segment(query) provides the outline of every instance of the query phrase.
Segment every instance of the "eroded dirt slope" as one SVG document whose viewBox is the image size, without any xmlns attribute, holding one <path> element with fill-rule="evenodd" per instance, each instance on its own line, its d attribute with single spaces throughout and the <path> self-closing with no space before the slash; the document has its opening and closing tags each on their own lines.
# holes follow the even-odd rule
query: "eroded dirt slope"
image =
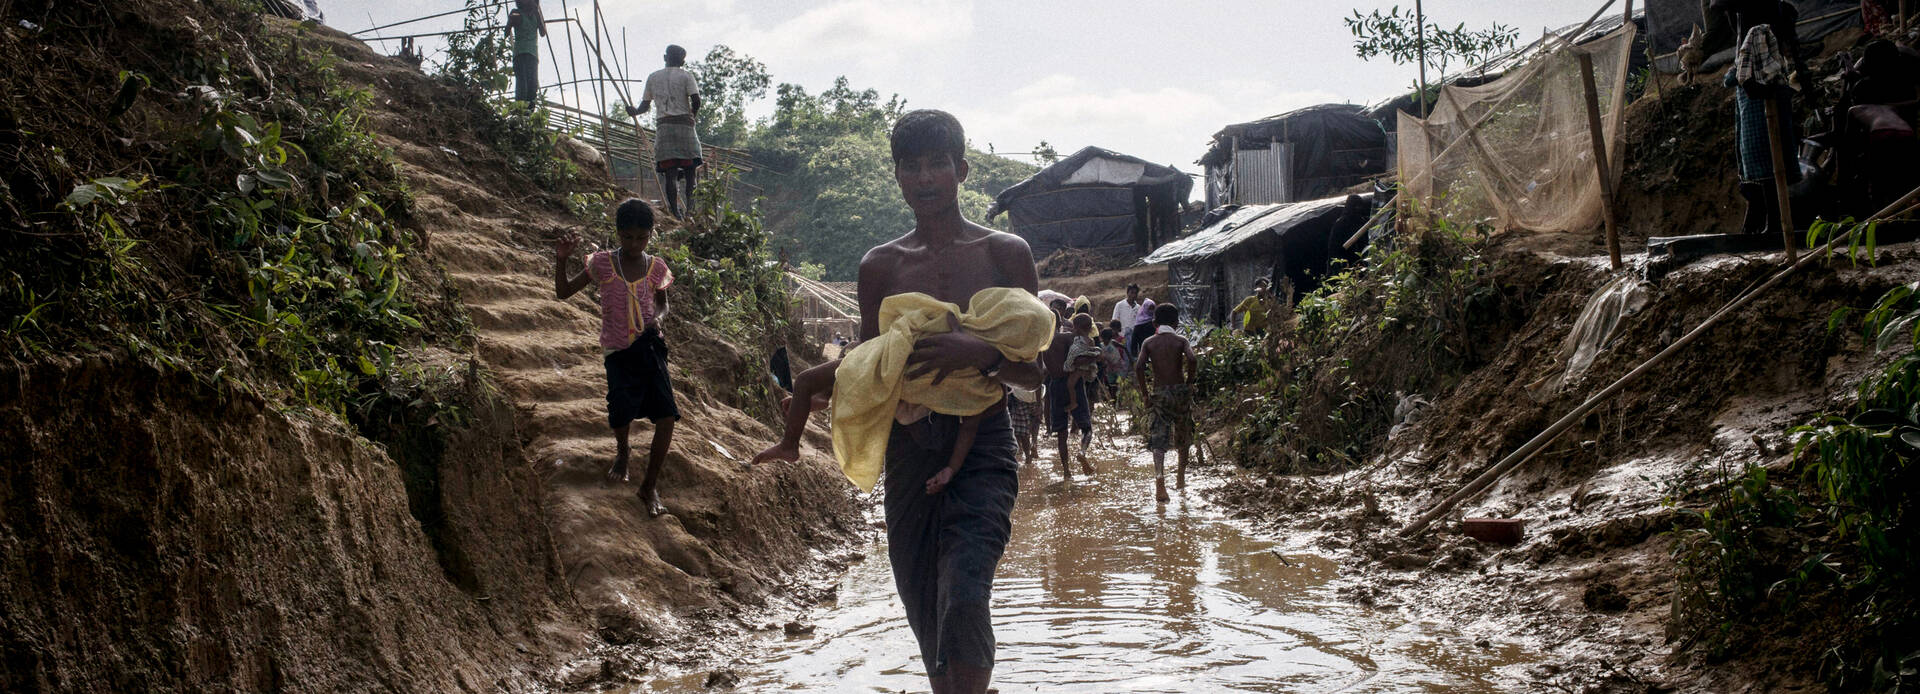
<svg viewBox="0 0 1920 694">
<path fill-rule="evenodd" d="M 1597 410 L 1555 443 L 1416 539 L 1400 538 L 1399 528 L 1537 434 L 1565 412 L 1665 347 L 1732 298 L 1782 266 L 1783 255 L 1759 253 L 1703 260 L 1647 287 L 1647 305 L 1622 319 L 1607 350 L 1584 372 L 1554 389 L 1553 378 L 1566 372 L 1559 351 L 1591 293 L 1610 277 L 1603 257 L 1566 258 L 1545 253 L 1507 268 L 1535 279 L 1540 298 L 1512 336 L 1487 346 L 1495 356 L 1432 399 L 1417 421 L 1387 443 L 1386 453 L 1351 473 L 1298 477 L 1243 476 L 1224 487 L 1224 496 L 1253 515 L 1267 518 L 1298 544 L 1345 556 L 1352 573 L 1343 591 L 1349 599 L 1416 619 L 1454 623 L 1476 638 L 1543 649 L 1559 658 L 1530 673 L 1543 688 L 1579 691 L 1774 691 L 1813 684 L 1759 660 L 1732 666 L 1676 658 L 1688 635 L 1669 631 L 1675 565 L 1669 531 L 1688 526 L 1684 508 L 1700 507 L 1719 488 L 1716 475 L 1752 463 L 1783 469 L 1790 449 L 1786 430 L 1845 404 L 1860 378 L 1885 356 L 1865 352 L 1851 334 L 1829 332 L 1826 319 L 1835 309 L 1867 303 L 1895 284 L 1920 274 L 1920 247 L 1903 244 L 1880 249 L 1875 267 L 1841 260 L 1793 276 Z M 1459 517 L 1524 518 L 1525 540 L 1510 549 L 1461 536 Z"/>
<path fill-rule="evenodd" d="M 672 372 L 682 413 L 660 488 L 669 515 L 649 520 L 634 493 L 651 429 L 644 421 L 635 425 L 635 485 L 606 485 L 600 477 L 612 458 L 613 443 L 605 425 L 604 372 L 597 337 L 600 318 L 590 290 L 564 303 L 553 298 L 551 238 L 581 226 L 557 197 L 542 193 L 474 135 L 467 114 L 451 103 L 446 89 L 398 61 L 375 55 L 359 43 L 333 35 L 325 39 L 342 58 L 348 78 L 374 89 L 375 129 L 396 153 L 416 199 L 415 218 L 465 304 L 478 334 L 478 353 L 520 408 L 529 465 L 544 474 L 552 531 L 564 574 L 604 637 L 615 644 L 682 644 L 721 618 L 781 599 L 783 584 L 815 564 L 816 550 L 842 545 L 860 526 L 848 484 L 830 461 L 816 453 L 796 464 L 747 469 L 743 463 L 775 437 L 770 426 L 742 412 L 749 405 L 739 386 L 766 370 L 698 321 L 700 317 L 677 312 L 662 323 L 672 349 Z M 596 163 L 582 158 L 582 168 L 597 179 Z"/>
</svg>

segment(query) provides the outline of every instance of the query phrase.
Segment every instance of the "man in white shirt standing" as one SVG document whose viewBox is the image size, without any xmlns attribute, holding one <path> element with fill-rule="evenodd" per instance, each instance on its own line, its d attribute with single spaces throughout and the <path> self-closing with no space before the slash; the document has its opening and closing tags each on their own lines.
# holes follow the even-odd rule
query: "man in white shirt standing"
<svg viewBox="0 0 1920 694">
<path fill-rule="evenodd" d="M 1120 323 L 1120 328 L 1129 332 L 1121 337 L 1125 339 L 1130 338 L 1130 333 L 1141 304 L 1140 297 L 1140 288 L 1138 284 L 1129 284 L 1126 290 L 1126 299 L 1116 302 L 1111 315 L 1111 320 Z"/>
<path fill-rule="evenodd" d="M 693 75 L 684 68 L 686 50 L 678 45 L 668 45 L 664 54 L 665 67 L 650 74 L 646 80 L 638 108 L 629 110 L 631 116 L 646 113 L 658 102 L 654 143 L 654 157 L 669 211 L 672 216 L 684 219 L 678 193 L 684 192 L 687 205 L 691 207 L 697 169 L 703 162 L 703 154 L 695 125 L 695 119 L 701 105 L 698 83 Z M 684 187 L 676 191 L 676 181 Z"/>
</svg>

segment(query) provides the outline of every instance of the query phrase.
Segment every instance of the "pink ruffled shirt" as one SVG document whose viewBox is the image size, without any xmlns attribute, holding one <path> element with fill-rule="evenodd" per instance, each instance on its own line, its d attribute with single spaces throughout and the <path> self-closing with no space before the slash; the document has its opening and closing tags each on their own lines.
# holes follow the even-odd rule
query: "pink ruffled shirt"
<svg viewBox="0 0 1920 694">
<path fill-rule="evenodd" d="M 655 292 L 671 287 L 673 275 L 664 261 L 656 256 L 649 256 L 648 271 L 644 277 L 631 281 L 621 275 L 617 250 L 604 250 L 591 254 L 586 265 L 597 286 L 603 319 L 600 341 L 603 350 L 609 353 L 625 349 L 649 326 L 655 325 L 656 311 Z"/>
</svg>

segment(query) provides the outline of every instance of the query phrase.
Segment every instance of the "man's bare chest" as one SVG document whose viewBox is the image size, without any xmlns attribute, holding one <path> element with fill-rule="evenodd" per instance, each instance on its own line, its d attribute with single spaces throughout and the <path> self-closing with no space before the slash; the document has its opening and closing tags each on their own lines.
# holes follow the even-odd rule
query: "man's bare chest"
<svg viewBox="0 0 1920 694">
<path fill-rule="evenodd" d="M 918 257 L 905 259 L 897 265 L 891 278 L 889 294 L 916 292 L 923 293 L 943 301 L 964 305 L 980 290 L 1005 285 L 986 253 L 956 253 L 942 257 Z"/>
</svg>

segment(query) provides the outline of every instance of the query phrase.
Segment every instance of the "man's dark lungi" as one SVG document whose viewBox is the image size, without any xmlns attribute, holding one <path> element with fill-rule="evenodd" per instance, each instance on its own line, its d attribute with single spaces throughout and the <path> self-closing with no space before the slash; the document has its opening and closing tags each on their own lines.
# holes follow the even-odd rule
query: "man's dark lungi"
<svg viewBox="0 0 1920 694">
<path fill-rule="evenodd" d="M 995 645 L 989 608 L 993 577 L 1010 536 L 1010 516 L 1018 491 L 1016 449 L 1005 410 L 983 419 L 972 449 L 947 489 L 935 497 L 926 495 L 924 482 L 949 462 L 959 424 L 959 417 L 935 414 L 908 425 L 894 424 L 886 453 L 884 505 L 886 513 L 890 560 L 898 591 L 930 677 L 940 675 L 953 663 L 991 669 L 994 663 Z"/>
</svg>

